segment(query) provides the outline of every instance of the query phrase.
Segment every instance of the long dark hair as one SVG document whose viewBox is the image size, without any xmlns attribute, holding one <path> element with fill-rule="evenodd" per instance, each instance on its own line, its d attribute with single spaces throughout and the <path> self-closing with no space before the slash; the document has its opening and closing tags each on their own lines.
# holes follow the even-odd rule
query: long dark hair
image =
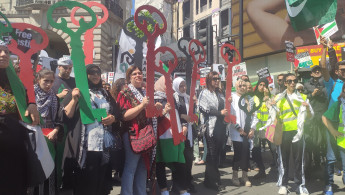
<svg viewBox="0 0 345 195">
<path fill-rule="evenodd" d="M 120 78 L 118 79 L 117 79 L 113 85 L 111 90 L 110 92 L 114 100 L 116 100 L 122 88 L 126 83 L 126 79 L 124 78 Z"/>
<path fill-rule="evenodd" d="M 260 78 L 262 79 L 258 79 L 260 80 L 258 81 L 254 91 L 254 95 L 256 95 L 261 101 L 264 97 L 264 92 L 259 92 L 258 88 L 260 84 L 260 83 L 264 82 L 265 83 L 265 87 L 268 89 L 269 95 L 270 97 L 270 94 L 271 96 L 270 91 L 268 87 L 268 82 L 266 78 Z"/>
<path fill-rule="evenodd" d="M 212 71 L 211 72 L 207 74 L 206 79 L 206 88 L 209 89 L 211 88 L 213 76 L 218 75 L 219 75 L 218 72 Z M 218 86 L 215 90 L 216 91 L 220 91 Z"/>
</svg>

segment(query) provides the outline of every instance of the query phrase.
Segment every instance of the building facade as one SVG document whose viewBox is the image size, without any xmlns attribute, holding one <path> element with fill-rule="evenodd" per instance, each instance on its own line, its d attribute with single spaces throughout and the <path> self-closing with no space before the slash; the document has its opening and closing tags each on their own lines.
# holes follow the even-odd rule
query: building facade
<svg viewBox="0 0 345 195">
<path fill-rule="evenodd" d="M 69 35 L 53 27 L 48 24 L 46 13 L 50 6 L 61 0 L 2 0 L 0 3 L 0 10 L 8 19 L 12 23 L 28 23 L 42 28 L 47 34 L 49 38 L 49 46 L 45 49 L 50 57 L 55 58 L 59 58 L 65 55 L 70 55 L 71 48 L 70 45 L 70 39 Z M 130 12 L 132 7 L 132 1 L 122 0 L 93 0 L 103 4 L 108 10 L 109 16 L 107 21 L 94 29 L 94 63 L 100 65 L 103 71 L 112 71 L 112 52 L 111 48 L 119 38 L 123 23 L 130 16 Z M 61 9 L 54 11 L 53 18 L 57 20 L 62 17 L 68 22 L 68 26 L 73 30 L 80 28 L 73 24 L 70 16 L 71 10 L 65 9 Z M 94 12 L 99 16 L 103 16 L 103 11 L 101 9 L 93 7 Z M 77 11 L 77 16 L 81 14 Z M 84 1 L 76 0 L 82 3 Z M 82 41 L 85 39 L 82 36 Z"/>
</svg>

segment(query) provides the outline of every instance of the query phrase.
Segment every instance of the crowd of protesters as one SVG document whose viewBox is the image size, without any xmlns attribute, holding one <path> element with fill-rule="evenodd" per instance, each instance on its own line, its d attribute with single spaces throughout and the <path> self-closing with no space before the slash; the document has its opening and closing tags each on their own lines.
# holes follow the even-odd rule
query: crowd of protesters
<svg viewBox="0 0 345 195">
<path fill-rule="evenodd" d="M 309 81 L 301 84 L 299 74 L 286 73 L 278 75 L 276 88 L 270 88 L 266 78 L 260 78 L 254 87 L 250 84 L 248 76 L 244 75 L 237 79 L 231 98 L 226 99 L 220 76 L 217 72 L 211 71 L 206 77 L 206 86 L 197 93 L 194 104 L 194 109 L 190 110 L 190 98 L 187 94 L 187 83 L 182 77 L 175 77 L 172 83 L 173 93 L 167 92 L 165 76 L 160 77 L 154 84 L 154 107 L 162 112 L 160 116 L 150 118 L 146 117 L 145 110 L 150 103 L 146 93 L 142 69 L 132 66 L 127 69 L 126 78 L 119 79 L 111 86 L 101 80 L 101 67 L 90 63 L 86 68 L 91 104 L 93 109 L 101 108 L 106 110 L 107 116 L 90 124 L 83 124 L 79 110 L 80 91 L 76 86 L 75 79 L 70 76 L 73 65 L 69 57 L 63 57 L 58 60 L 58 74 L 44 68 L 37 73 L 34 88 L 36 102 L 27 102 L 26 115 L 32 119 L 32 125 L 40 125 L 45 136 L 51 157 L 55 163 L 55 167 L 51 174 L 35 182 L 31 182 L 34 174 L 31 166 L 39 160 L 35 154 L 35 143 L 27 130 L 22 124 L 6 69 L 9 65 L 9 51 L 5 42 L 0 41 L 0 148 L 2 159 L 0 163 L 0 194 L 58 194 L 60 190 L 73 190 L 74 194 L 109 194 L 112 188 L 112 179 L 116 174 L 121 180 L 121 195 L 134 195 L 147 194 L 147 188 L 154 188 L 152 180 L 156 180 L 162 195 L 174 193 L 187 195 L 197 193 L 193 180 L 192 172 L 193 162 L 197 165 L 205 165 L 204 186 L 218 192 L 224 190 L 219 167 L 224 167 L 227 151 L 232 147 L 232 185 L 252 187 L 247 171 L 254 169 L 259 171 L 251 180 L 266 179 L 266 169 L 261 151 L 268 145 L 272 156 L 270 166 L 278 171 L 278 194 L 288 194 L 288 186 L 291 154 L 293 158 L 293 164 L 298 193 L 303 195 L 308 194 L 306 174 L 325 165 L 325 194 L 329 195 L 333 194 L 333 174 L 340 172 L 336 162 L 341 160 L 341 169 L 345 171 L 345 142 L 344 133 L 345 119 L 343 114 L 345 107 L 345 61 L 338 62 L 332 42 L 321 38 L 323 48 L 320 65 L 312 67 Z M 170 121 L 172 113 L 176 114 L 177 129 L 185 138 L 183 142 L 175 145 Z M 133 143 L 139 137 L 152 146 L 146 152 L 138 152 Z M 279 142 L 271 142 L 266 139 L 266 131 L 270 127 L 275 127 L 275 136 Z M 172 169 L 172 188 L 168 187 L 166 168 Z M 198 114 L 200 119 L 194 123 L 189 116 L 190 111 Z M 168 103 L 168 94 L 173 94 L 174 106 Z M 326 65 L 326 51 L 330 58 L 330 71 Z M 203 143 L 203 156 L 199 155 L 199 141 Z M 224 120 L 228 115 L 234 117 L 228 124 Z M 227 103 L 231 104 L 231 108 L 225 108 Z M 345 174 L 342 179 L 345 185 Z"/>
</svg>

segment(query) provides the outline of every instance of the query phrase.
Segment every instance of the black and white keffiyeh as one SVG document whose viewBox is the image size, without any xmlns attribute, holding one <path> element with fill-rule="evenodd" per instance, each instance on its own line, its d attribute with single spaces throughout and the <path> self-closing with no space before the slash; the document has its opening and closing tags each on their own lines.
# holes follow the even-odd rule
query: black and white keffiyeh
<svg viewBox="0 0 345 195">
<path fill-rule="evenodd" d="M 135 88 L 132 84 L 128 84 L 128 87 L 134 95 L 137 100 L 139 100 L 139 102 L 142 102 L 144 97 L 145 95 L 146 97 L 146 91 L 144 90 L 142 90 L 142 93 L 139 92 L 137 88 Z M 142 95 L 143 93 L 144 95 L 144 96 Z"/>
<path fill-rule="evenodd" d="M 43 91 L 37 84 L 34 85 L 35 97 L 38 110 L 42 117 L 47 117 L 49 113 L 50 110 L 52 115 L 52 119 L 54 122 L 57 112 L 58 102 L 57 98 L 52 89 L 51 89 L 47 92 Z"/>
<path fill-rule="evenodd" d="M 211 112 L 209 111 L 212 110 L 218 110 L 218 106 L 219 104 L 216 92 L 212 92 L 207 89 L 204 89 L 201 93 L 199 97 L 198 103 L 199 109 L 207 113 Z M 212 137 L 213 135 L 213 130 L 214 130 L 217 118 L 217 116 L 209 116 L 208 124 L 209 136 Z M 204 119 L 202 119 L 201 123 L 205 123 Z"/>
</svg>

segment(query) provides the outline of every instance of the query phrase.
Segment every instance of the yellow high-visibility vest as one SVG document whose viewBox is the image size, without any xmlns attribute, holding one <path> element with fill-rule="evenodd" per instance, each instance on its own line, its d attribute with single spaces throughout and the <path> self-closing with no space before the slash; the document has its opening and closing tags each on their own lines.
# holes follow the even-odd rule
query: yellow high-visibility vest
<svg viewBox="0 0 345 195">
<path fill-rule="evenodd" d="M 257 111 L 257 117 L 259 121 L 256 125 L 256 130 L 258 130 L 262 127 L 265 126 L 269 116 L 269 112 L 267 106 L 266 107 L 266 102 L 262 102 L 261 106 Z M 260 101 L 258 97 L 256 96 L 254 96 L 254 102 L 256 106 L 257 104 L 257 107 L 260 103 Z"/>
<path fill-rule="evenodd" d="M 339 121 L 338 131 L 344 134 L 345 132 L 343 121 L 342 116 L 342 112 L 343 110 L 341 104 L 340 105 Z M 341 136 L 342 137 L 337 137 L 337 145 L 343 148 L 345 148 L 345 137 Z"/>
<path fill-rule="evenodd" d="M 301 102 L 295 100 L 291 101 L 293 108 L 294 106 L 295 114 L 296 112 L 297 116 L 295 116 L 286 98 L 284 96 L 284 98 L 278 101 L 277 104 L 277 105 L 280 110 L 279 117 L 283 124 L 283 131 L 290 131 L 297 130 L 297 118 L 299 111 L 300 105 L 301 107 Z M 305 100 L 307 99 L 307 96 L 303 94 L 301 94 L 301 95 L 304 101 Z"/>
</svg>

